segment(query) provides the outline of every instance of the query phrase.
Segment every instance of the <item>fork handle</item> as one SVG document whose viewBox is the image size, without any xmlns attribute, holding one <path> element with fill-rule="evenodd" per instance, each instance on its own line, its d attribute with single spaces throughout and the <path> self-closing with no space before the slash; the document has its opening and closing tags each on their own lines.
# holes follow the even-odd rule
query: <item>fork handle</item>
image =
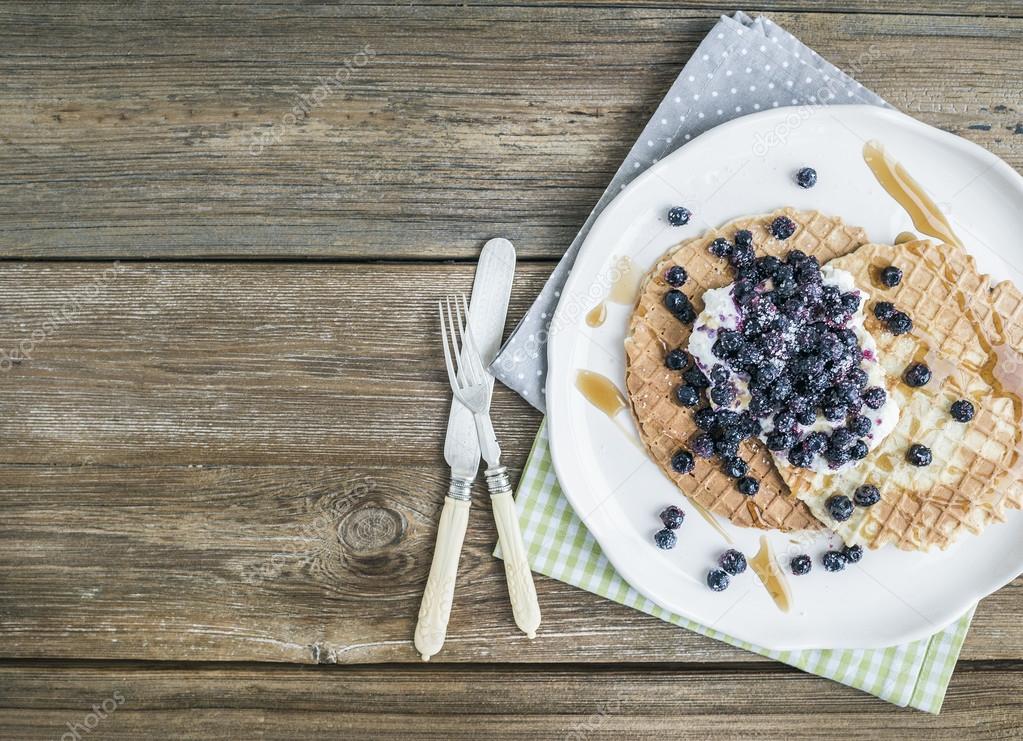
<svg viewBox="0 0 1023 741">
<path fill-rule="evenodd" d="M 536 632 L 541 622 L 541 614 L 528 560 L 520 529 L 518 515 L 513 498 L 506 467 L 487 468 L 485 473 L 503 555 L 508 589 L 516 625 L 531 639 L 536 638 Z"/>
<path fill-rule="evenodd" d="M 445 499 L 439 524 L 437 538 L 430 571 L 420 608 L 414 639 L 415 646 L 425 661 L 440 651 L 444 643 L 451 609 L 460 554 L 466 531 L 471 500 L 452 497 L 448 495 Z"/>
</svg>

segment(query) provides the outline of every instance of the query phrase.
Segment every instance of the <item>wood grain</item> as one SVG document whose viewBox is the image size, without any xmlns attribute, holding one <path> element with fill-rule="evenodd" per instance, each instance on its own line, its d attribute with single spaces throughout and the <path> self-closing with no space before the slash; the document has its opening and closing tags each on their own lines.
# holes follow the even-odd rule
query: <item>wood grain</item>
<svg viewBox="0 0 1023 741">
<path fill-rule="evenodd" d="M 303 5 L 300 13 L 276 3 L 225 4 L 155 3 L 92 2 L 0 5 L 0 253 L 7 256 L 461 258 L 473 255 L 481 238 L 499 234 L 513 238 L 523 257 L 550 257 L 562 254 L 659 100 L 720 11 L 709 6 L 592 4 L 432 5 L 401 3 Z M 1023 101 L 1018 83 L 1023 57 L 1023 19 L 1017 3 L 920 4 L 928 12 L 980 13 L 984 16 L 898 15 L 883 3 L 867 0 L 854 7 L 883 13 L 786 12 L 795 7 L 831 10 L 823 0 L 805 4 L 776 3 L 773 18 L 901 109 L 982 144 L 1018 168 L 1023 164 Z M 347 61 L 344 84 L 293 125 L 284 117 Z M 259 143 L 273 129 L 276 143 Z"/>
<path fill-rule="evenodd" d="M 1023 679 L 1023 666 L 960 666 L 950 685 L 941 716 L 932 716 L 887 705 L 851 688 L 775 665 L 728 668 L 578 668 L 505 666 L 487 669 L 412 667 L 308 667 L 105 664 L 77 663 L 66 667 L 59 664 L 0 665 L 0 725 L 19 739 L 54 738 L 68 730 L 67 724 L 95 723 L 95 733 L 106 739 L 174 738 L 373 738 L 620 739 L 624 738 L 803 739 L 992 739 L 1016 738 L 1023 721 L 1023 702 L 1018 691 Z M 110 711 L 104 718 L 87 718 L 105 700 Z"/>
</svg>

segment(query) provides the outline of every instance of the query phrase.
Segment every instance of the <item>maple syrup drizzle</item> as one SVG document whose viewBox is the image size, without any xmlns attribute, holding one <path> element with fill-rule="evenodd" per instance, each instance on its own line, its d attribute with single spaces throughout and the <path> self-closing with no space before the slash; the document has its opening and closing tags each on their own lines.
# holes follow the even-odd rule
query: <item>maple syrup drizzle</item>
<svg viewBox="0 0 1023 741">
<path fill-rule="evenodd" d="M 759 506 L 751 499 L 746 499 L 746 507 L 750 515 L 755 526 L 762 529 L 768 529 L 768 527 L 764 521 Z"/>
<path fill-rule="evenodd" d="M 901 232 L 895 237 L 894 244 L 901 244 L 912 241 L 916 241 L 918 239 L 917 235 L 912 232 L 906 231 Z"/>
<path fill-rule="evenodd" d="M 607 302 L 628 305 L 635 302 L 639 289 L 642 277 L 633 261 L 627 255 L 617 259 L 613 271 L 613 279 L 606 299 L 599 302 L 585 315 L 585 321 L 588 326 L 595 328 L 602 326 L 607 319 Z"/>
<path fill-rule="evenodd" d="M 575 385 L 586 400 L 610 419 L 640 451 L 644 450 L 641 443 L 619 416 L 620 412 L 627 408 L 627 402 L 624 395 L 611 380 L 601 374 L 587 370 L 577 370 Z"/>
<path fill-rule="evenodd" d="M 881 185 L 908 213 L 916 229 L 941 241 L 961 247 L 962 243 L 955 234 L 946 218 L 926 192 L 908 173 L 902 165 L 890 157 L 879 142 L 872 140 L 864 145 L 862 153 L 865 162 Z"/>
<path fill-rule="evenodd" d="M 750 566 L 757 575 L 780 610 L 786 613 L 790 612 L 792 600 L 791 592 L 784 574 L 774 559 L 767 536 L 761 535 L 759 552 L 748 562 Z"/>
<path fill-rule="evenodd" d="M 585 319 L 587 325 L 594 328 L 601 326 L 607 318 L 607 311 L 606 302 L 602 301 L 596 305 L 586 314 Z"/>
</svg>

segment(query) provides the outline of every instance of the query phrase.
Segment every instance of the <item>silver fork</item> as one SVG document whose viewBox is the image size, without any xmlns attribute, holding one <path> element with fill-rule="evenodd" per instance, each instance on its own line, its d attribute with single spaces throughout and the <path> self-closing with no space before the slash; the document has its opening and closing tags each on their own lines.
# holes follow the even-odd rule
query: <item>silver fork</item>
<svg viewBox="0 0 1023 741">
<path fill-rule="evenodd" d="M 468 305 L 465 295 L 453 299 L 449 297 L 439 304 L 444 354 L 448 377 L 454 396 L 473 413 L 482 455 L 488 466 L 485 473 L 504 559 L 507 582 L 516 625 L 530 638 L 534 638 L 541 619 L 537 597 L 523 542 L 506 467 L 500 464 L 501 450 L 496 438 L 489 413 L 490 391 L 485 380 L 486 373 L 468 323 Z"/>
</svg>

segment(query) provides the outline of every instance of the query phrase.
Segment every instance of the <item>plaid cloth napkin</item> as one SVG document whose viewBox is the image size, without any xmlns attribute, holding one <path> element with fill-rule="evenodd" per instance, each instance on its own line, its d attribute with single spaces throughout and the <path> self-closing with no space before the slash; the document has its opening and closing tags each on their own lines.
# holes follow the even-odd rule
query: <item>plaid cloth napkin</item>
<svg viewBox="0 0 1023 741">
<path fill-rule="evenodd" d="M 962 618 L 927 639 L 881 649 L 773 651 L 744 642 L 662 609 L 636 592 L 616 573 L 561 491 L 552 465 L 545 423 L 538 433 L 519 483 L 517 502 L 523 536 L 533 570 L 674 624 L 735 646 L 785 663 L 811 673 L 860 689 L 899 706 L 909 706 L 935 714 L 939 712 L 975 608 L 971 608 Z"/>
</svg>

